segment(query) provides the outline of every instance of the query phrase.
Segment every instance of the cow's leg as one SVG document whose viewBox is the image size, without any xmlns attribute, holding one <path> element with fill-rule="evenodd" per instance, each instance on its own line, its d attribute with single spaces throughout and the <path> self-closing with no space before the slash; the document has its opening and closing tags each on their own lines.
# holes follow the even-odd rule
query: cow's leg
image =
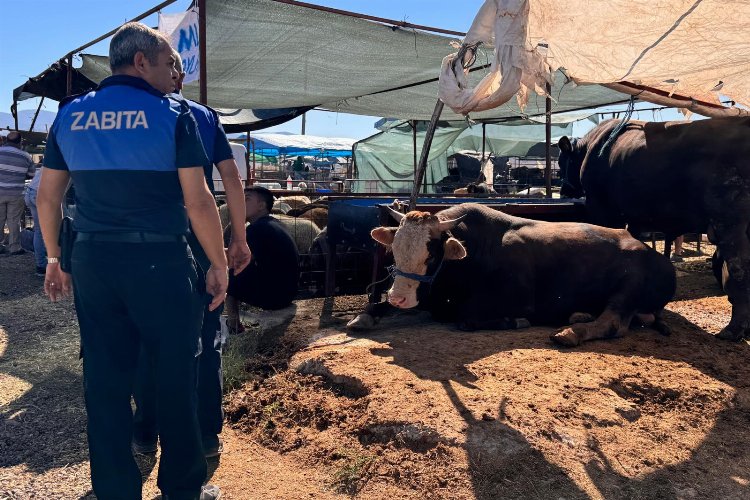
<svg viewBox="0 0 750 500">
<path fill-rule="evenodd" d="M 363 312 L 347 323 L 346 328 L 353 330 L 368 330 L 373 328 L 378 323 L 381 318 L 389 315 L 395 313 L 397 309 L 385 301 L 377 303 L 371 303 L 366 306 Z"/>
<path fill-rule="evenodd" d="M 652 328 L 661 334 L 665 336 L 671 335 L 671 329 L 663 320 L 661 316 L 661 311 L 654 313 L 637 313 L 631 322 L 631 328 L 640 327 Z"/>
<path fill-rule="evenodd" d="M 568 320 L 568 324 L 583 323 L 588 323 L 594 321 L 595 317 L 591 314 L 583 312 L 575 312 L 570 316 Z"/>
<path fill-rule="evenodd" d="M 732 315 L 729 323 L 717 336 L 722 339 L 735 341 L 740 340 L 750 332 L 750 240 L 748 236 L 748 224 L 743 222 L 742 224 L 725 225 L 715 224 L 713 228 L 719 249 L 725 260 L 728 272 L 728 277 L 725 284 L 725 290 L 732 305 Z"/>
<path fill-rule="evenodd" d="M 464 331 L 487 330 L 501 330 L 526 328 L 530 326 L 530 322 L 526 318 L 509 315 L 503 310 L 498 310 L 498 306 L 502 303 L 499 299 L 494 299 L 485 294 L 478 294 L 478 295 L 470 297 L 461 305 L 458 311 L 458 320 L 457 324 L 458 328 Z"/>
<path fill-rule="evenodd" d="M 551 340 L 561 346 L 570 347 L 576 346 L 583 342 L 590 340 L 606 338 L 610 338 L 623 335 L 627 332 L 633 313 L 623 314 L 608 308 L 594 321 L 590 323 L 576 323 L 552 335 Z"/>
</svg>

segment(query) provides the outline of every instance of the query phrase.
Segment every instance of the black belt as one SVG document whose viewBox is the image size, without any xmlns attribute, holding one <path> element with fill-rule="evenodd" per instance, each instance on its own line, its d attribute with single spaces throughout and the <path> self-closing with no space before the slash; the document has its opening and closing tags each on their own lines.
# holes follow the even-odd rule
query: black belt
<svg viewBox="0 0 750 500">
<path fill-rule="evenodd" d="M 81 241 L 115 242 L 128 243 L 152 243 L 175 242 L 186 242 L 185 235 L 164 234 L 147 232 L 124 232 L 120 233 L 114 232 L 78 232 L 76 236 L 76 242 Z"/>
</svg>

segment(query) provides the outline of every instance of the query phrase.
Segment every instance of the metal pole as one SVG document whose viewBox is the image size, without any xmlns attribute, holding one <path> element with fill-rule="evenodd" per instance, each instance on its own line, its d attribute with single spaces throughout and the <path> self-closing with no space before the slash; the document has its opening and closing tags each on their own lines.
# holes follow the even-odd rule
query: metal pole
<svg viewBox="0 0 750 500">
<path fill-rule="evenodd" d="M 71 53 L 67 55 L 67 61 L 66 84 L 66 96 L 70 96 L 72 93 L 72 79 L 73 63 L 72 59 L 73 55 Z"/>
<path fill-rule="evenodd" d="M 438 99 L 435 106 L 431 119 L 426 132 L 416 176 L 409 203 L 409 211 L 415 210 L 417 197 L 420 190 L 421 183 L 425 173 L 429 152 L 434 135 L 438 120 L 445 104 Z"/>
<path fill-rule="evenodd" d="M 306 113 L 303 113 L 302 116 L 301 135 L 305 135 L 306 127 Z"/>
<path fill-rule="evenodd" d="M 482 156 L 481 158 L 483 162 L 485 158 L 485 154 L 486 134 L 486 123 L 482 123 Z"/>
<path fill-rule="evenodd" d="M 416 182 L 417 169 L 418 165 L 417 152 L 417 121 L 413 119 L 410 123 L 412 127 L 413 135 L 413 164 L 414 178 Z"/>
<path fill-rule="evenodd" d="M 32 132 L 39 113 L 45 98 L 45 96 L 42 96 L 37 109 L 32 120 L 31 125 L 28 132 Z"/>
<path fill-rule="evenodd" d="M 198 0 L 198 13 L 199 35 L 199 54 L 200 60 L 199 64 L 200 94 L 200 104 L 207 104 L 207 71 L 206 48 L 207 43 L 206 36 L 206 0 Z"/>
<path fill-rule="evenodd" d="M 545 100 L 545 155 L 546 159 L 545 170 L 546 198 L 552 198 L 551 175 L 551 98 L 551 86 L 549 82 L 546 85 L 546 90 L 547 96 Z"/>
<path fill-rule="evenodd" d="M 17 102 L 14 97 L 14 101 L 12 106 L 11 107 L 11 111 L 14 118 L 14 129 L 17 130 L 19 129 L 18 118 Z"/>
</svg>

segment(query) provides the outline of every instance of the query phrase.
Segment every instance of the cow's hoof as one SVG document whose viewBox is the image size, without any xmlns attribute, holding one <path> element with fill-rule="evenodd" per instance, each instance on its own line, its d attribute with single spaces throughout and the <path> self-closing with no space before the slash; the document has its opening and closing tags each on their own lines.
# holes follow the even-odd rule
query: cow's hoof
<svg viewBox="0 0 750 500">
<path fill-rule="evenodd" d="M 512 321 L 513 324 L 515 329 L 518 329 L 527 328 L 531 326 L 531 324 L 529 320 L 525 318 L 514 318 Z"/>
<path fill-rule="evenodd" d="M 346 327 L 351 330 L 367 330 L 372 329 L 375 325 L 375 320 L 370 314 L 362 313 L 347 323 Z"/>
<path fill-rule="evenodd" d="M 670 326 L 660 319 L 656 319 L 652 326 L 658 333 L 664 336 L 669 336 L 672 334 L 672 330 Z"/>
<path fill-rule="evenodd" d="M 572 314 L 569 318 L 568 322 L 569 324 L 582 323 L 586 323 L 591 322 L 595 320 L 594 316 L 588 313 L 578 312 Z"/>
<path fill-rule="evenodd" d="M 550 337 L 552 341 L 558 345 L 565 347 L 574 347 L 579 345 L 580 343 L 578 336 L 572 328 L 565 328 L 559 332 L 554 334 Z"/>
<path fill-rule="evenodd" d="M 737 330 L 731 330 L 726 326 L 716 337 L 723 340 L 734 341 L 741 341 L 744 337 L 744 330 L 735 331 Z"/>
</svg>

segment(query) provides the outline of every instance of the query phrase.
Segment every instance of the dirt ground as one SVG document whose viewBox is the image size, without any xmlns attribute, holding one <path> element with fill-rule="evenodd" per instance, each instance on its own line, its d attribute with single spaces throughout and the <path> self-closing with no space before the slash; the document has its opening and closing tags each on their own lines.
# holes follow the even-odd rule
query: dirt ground
<svg viewBox="0 0 750 500">
<path fill-rule="evenodd" d="M 644 328 L 619 339 L 589 343 L 575 349 L 556 349 L 549 340 L 551 328 L 534 327 L 520 331 L 464 333 L 415 313 L 383 321 L 375 331 L 361 335 L 348 335 L 343 326 L 364 304 L 363 296 L 299 301 L 293 318 L 263 332 L 253 327 L 229 340 L 237 346 L 254 335 L 258 354 L 245 360 L 247 382 L 226 395 L 225 453 L 213 467 L 212 483 L 220 485 L 228 498 L 420 498 L 655 499 L 750 498 L 750 369 L 747 364 L 750 347 L 745 343 L 728 343 L 712 337 L 729 319 L 730 307 L 715 282 L 704 256 L 693 256 L 678 264 L 678 294 L 664 315 L 674 334 L 668 338 Z M 77 328 L 71 303 L 49 304 L 41 294 L 41 278 L 34 277 L 31 256 L 0 257 L 0 498 L 80 498 L 90 493 Z M 154 459 L 141 461 L 147 499 L 155 496 L 156 463 Z"/>
</svg>

